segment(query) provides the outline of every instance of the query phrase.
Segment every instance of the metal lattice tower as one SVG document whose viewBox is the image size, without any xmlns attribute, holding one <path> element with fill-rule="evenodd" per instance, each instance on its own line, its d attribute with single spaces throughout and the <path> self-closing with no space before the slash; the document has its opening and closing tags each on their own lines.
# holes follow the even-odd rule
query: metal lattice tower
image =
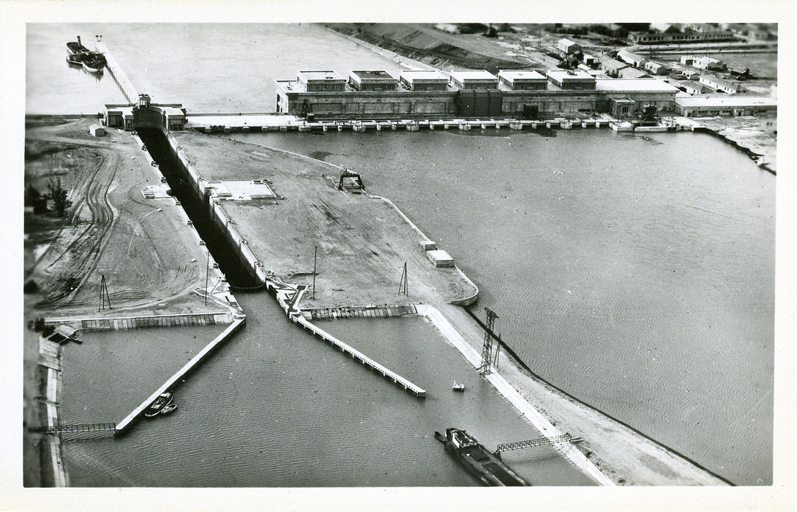
<svg viewBox="0 0 797 512">
<path fill-rule="evenodd" d="M 491 365 L 492 341 L 492 336 L 494 321 L 498 317 L 497 314 L 488 308 L 484 308 L 487 316 L 486 328 L 484 340 L 481 366 L 478 371 L 483 375 L 487 375 L 491 373 Z"/>
</svg>

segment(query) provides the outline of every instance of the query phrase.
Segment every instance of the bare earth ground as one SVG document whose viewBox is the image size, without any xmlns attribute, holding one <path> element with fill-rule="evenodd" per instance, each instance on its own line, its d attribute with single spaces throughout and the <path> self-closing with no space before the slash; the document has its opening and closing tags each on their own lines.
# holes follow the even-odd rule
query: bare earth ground
<svg viewBox="0 0 797 512">
<path fill-rule="evenodd" d="M 161 184 L 158 176 L 131 134 L 111 129 L 105 137 L 94 138 L 87 132 L 91 120 L 81 119 L 64 124 L 30 127 L 26 134 L 27 157 L 26 172 L 40 181 L 55 169 L 62 173 L 62 181 L 70 191 L 69 198 L 73 201 L 68 220 L 46 251 L 26 269 L 26 279 L 33 278 L 39 286 L 41 299 L 35 307 L 44 316 L 98 316 L 119 315 L 120 311 L 167 314 L 221 311 L 218 306 L 204 306 L 204 299 L 190 292 L 204 287 L 206 257 L 180 215 L 174 199 L 145 199 L 140 191 L 147 186 Z M 113 310 L 98 312 L 100 284 L 104 274 Z"/>
<path fill-rule="evenodd" d="M 735 142 L 740 146 L 748 149 L 761 156 L 758 163 L 763 163 L 773 171 L 777 171 L 777 115 L 772 114 L 765 116 L 715 117 L 691 118 L 702 125 Z"/>
<path fill-rule="evenodd" d="M 379 200 L 336 190 L 331 184 L 340 176 L 336 167 L 304 157 L 249 144 L 187 132 L 175 134 L 181 146 L 200 174 L 207 179 L 244 180 L 267 178 L 284 200 L 239 202 L 223 201 L 224 208 L 265 268 L 288 282 L 312 284 L 314 245 L 319 248 L 316 300 L 305 294 L 300 307 L 339 306 L 410 302 L 430 304 L 440 310 L 471 346 L 481 350 L 483 331 L 460 307 L 447 304 L 451 299 L 465 296 L 471 292 L 464 280 L 450 270 L 435 268 L 426 260 L 417 244 L 420 238 L 397 213 Z M 652 441 L 585 405 L 564 395 L 534 377 L 517 365 L 501 364 L 500 373 L 539 411 L 562 430 L 586 439 L 579 449 L 618 485 L 722 485 L 722 481 Z M 410 281 L 410 298 L 402 300 L 397 289 L 404 261 L 408 262 Z"/>
</svg>

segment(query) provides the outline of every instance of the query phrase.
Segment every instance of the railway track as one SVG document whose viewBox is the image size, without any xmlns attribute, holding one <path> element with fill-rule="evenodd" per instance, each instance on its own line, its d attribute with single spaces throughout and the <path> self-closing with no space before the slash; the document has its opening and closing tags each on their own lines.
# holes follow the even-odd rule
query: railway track
<svg viewBox="0 0 797 512">
<path fill-rule="evenodd" d="M 59 272 L 54 280 L 50 280 L 50 286 L 45 288 L 47 294 L 45 299 L 37 306 L 43 308 L 51 308 L 69 303 L 89 278 L 98 261 L 107 240 L 107 235 L 114 222 L 114 213 L 108 200 L 107 194 L 116 172 L 118 156 L 111 152 L 99 151 L 100 163 L 92 172 L 81 173 L 75 178 L 80 187 L 72 194 L 73 206 L 71 217 L 73 223 L 80 223 L 79 219 L 83 213 L 84 208 L 88 209 L 89 215 L 86 225 L 51 263 L 45 269 L 51 271 L 56 268 L 65 268 L 66 270 Z"/>
</svg>

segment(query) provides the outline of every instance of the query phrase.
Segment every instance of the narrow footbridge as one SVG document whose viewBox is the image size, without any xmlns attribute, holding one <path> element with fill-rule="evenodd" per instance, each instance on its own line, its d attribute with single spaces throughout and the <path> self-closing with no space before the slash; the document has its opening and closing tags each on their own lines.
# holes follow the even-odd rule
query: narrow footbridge
<svg viewBox="0 0 797 512">
<path fill-rule="evenodd" d="M 516 450 L 539 446 L 545 445 L 570 442 L 573 437 L 569 433 L 558 436 L 550 437 L 544 437 L 536 439 L 498 445 L 495 452 L 497 454 L 503 452 Z"/>
<path fill-rule="evenodd" d="M 115 431 L 116 427 L 116 423 L 97 423 L 95 424 L 86 424 L 64 425 L 55 426 L 47 428 L 44 432 L 53 434 L 58 433 L 88 432 L 111 431 Z"/>
</svg>

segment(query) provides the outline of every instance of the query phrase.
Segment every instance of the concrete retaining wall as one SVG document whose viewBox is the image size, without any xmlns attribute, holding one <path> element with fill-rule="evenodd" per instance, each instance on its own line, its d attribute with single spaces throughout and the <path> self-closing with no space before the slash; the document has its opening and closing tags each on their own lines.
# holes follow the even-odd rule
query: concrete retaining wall
<svg viewBox="0 0 797 512">
<path fill-rule="evenodd" d="M 78 330 L 90 331 L 125 330 L 143 328 L 181 326 L 200 326 L 205 325 L 228 324 L 234 321 L 234 315 L 230 312 L 212 314 L 192 314 L 176 315 L 105 318 L 45 318 L 45 325 L 51 326 L 62 325 L 67 325 Z"/>
<path fill-rule="evenodd" d="M 339 318 L 379 318 L 400 317 L 417 314 L 415 306 L 411 304 L 406 305 L 355 306 L 343 307 L 302 309 L 302 314 L 306 319 L 315 320 L 331 320 Z"/>
</svg>

